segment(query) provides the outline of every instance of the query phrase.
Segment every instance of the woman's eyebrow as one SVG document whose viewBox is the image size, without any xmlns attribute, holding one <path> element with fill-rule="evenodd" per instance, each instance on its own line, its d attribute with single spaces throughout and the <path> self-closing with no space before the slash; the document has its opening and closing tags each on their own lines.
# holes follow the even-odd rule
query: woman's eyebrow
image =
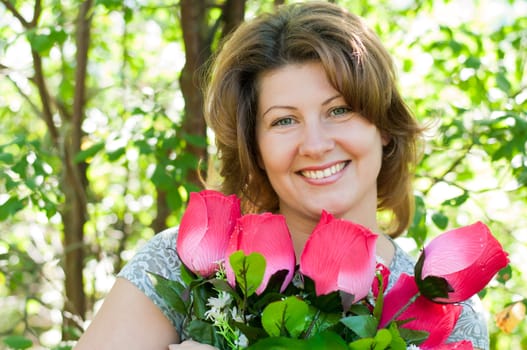
<svg viewBox="0 0 527 350">
<path fill-rule="evenodd" d="M 336 95 L 329 98 L 322 103 L 322 105 L 326 105 L 333 101 L 334 100 L 343 96 L 339 93 L 340 94 L 336 94 Z"/>
<path fill-rule="evenodd" d="M 264 115 L 266 114 L 273 109 L 286 109 L 295 110 L 296 108 L 292 106 L 286 105 L 276 105 L 269 107 L 263 114 L 262 112 L 262 117 L 266 116 Z M 337 94 L 327 99 L 328 100 L 323 101 L 322 105 L 324 105 L 324 106 L 328 104 L 334 100 L 343 96 L 341 94 Z"/>
<path fill-rule="evenodd" d="M 262 112 L 262 117 L 263 117 L 270 111 L 274 109 L 286 109 L 295 110 L 296 108 L 292 106 L 284 105 L 277 105 L 269 107 L 263 114 Z"/>
</svg>

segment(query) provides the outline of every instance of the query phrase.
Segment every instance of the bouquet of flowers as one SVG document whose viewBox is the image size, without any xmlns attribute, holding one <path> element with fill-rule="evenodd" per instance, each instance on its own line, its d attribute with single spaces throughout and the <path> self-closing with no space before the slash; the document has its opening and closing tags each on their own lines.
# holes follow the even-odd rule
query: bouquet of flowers
<svg viewBox="0 0 527 350">
<path fill-rule="evenodd" d="M 198 193 L 191 193 L 188 207 L 181 220 L 176 249 L 183 264 L 180 281 L 172 281 L 153 274 L 156 291 L 178 312 L 185 316 L 182 336 L 223 349 L 401 349 L 473 349 L 470 340 L 445 344 L 463 308 L 460 304 L 484 288 L 497 272 L 508 264 L 507 255 L 485 225 L 480 222 L 444 233 L 433 240 L 424 248 L 415 267 L 415 277 L 402 273 L 391 289 L 386 291 L 390 271 L 388 267 L 376 261 L 375 251 L 377 236 L 368 229 L 350 221 L 335 218 L 325 211 L 306 244 L 297 266 L 292 240 L 283 216 L 269 213 L 241 215 L 239 199 L 235 195 L 227 196 L 215 191 L 206 190 Z"/>
</svg>

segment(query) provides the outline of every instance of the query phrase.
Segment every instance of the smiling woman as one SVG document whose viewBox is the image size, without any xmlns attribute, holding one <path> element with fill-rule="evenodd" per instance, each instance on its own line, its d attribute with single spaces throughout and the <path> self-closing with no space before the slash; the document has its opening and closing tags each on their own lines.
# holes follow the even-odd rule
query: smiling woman
<svg viewBox="0 0 527 350">
<path fill-rule="evenodd" d="M 222 180 L 221 193 L 236 196 L 240 199 L 243 218 L 236 219 L 231 248 L 251 250 L 256 239 L 265 242 L 266 251 L 272 251 L 277 243 L 270 234 L 249 228 L 254 213 L 264 220 L 270 211 L 284 219 L 291 236 L 297 261 L 305 250 L 321 252 L 318 236 L 313 232 L 322 217 L 334 217 L 337 222 L 360 224 L 372 239 L 357 243 L 337 224 L 338 234 L 333 235 L 339 254 L 325 254 L 323 259 L 310 257 L 305 268 L 320 275 L 325 266 L 315 265 L 320 260 L 331 266 L 337 257 L 343 272 L 337 285 L 349 287 L 347 255 L 372 257 L 364 265 L 374 266 L 374 257 L 391 271 L 387 284 L 388 292 L 403 274 L 412 274 L 414 263 L 391 238 L 400 234 L 408 227 L 413 210 L 412 179 L 411 172 L 415 165 L 417 144 L 422 130 L 398 93 L 392 60 L 377 37 L 360 18 L 331 3 L 307 2 L 282 7 L 277 13 L 263 15 L 240 26 L 222 45 L 211 66 L 206 94 L 205 118 L 216 135 Z M 182 283 L 185 272 L 174 248 L 178 230 L 172 229 L 156 236 L 121 272 L 116 286 L 86 334 L 79 343 L 78 349 L 93 348 L 97 338 L 125 340 L 128 350 L 149 342 L 152 349 L 166 349 L 168 342 L 188 338 L 183 325 L 187 315 L 177 311 L 156 293 L 148 276 L 148 271 Z M 476 297 L 447 317 L 457 323 L 445 346 L 456 343 L 488 349 L 487 329 Z M 190 242 L 193 250 L 202 243 L 189 233 L 187 222 L 183 220 L 181 228 L 182 241 Z M 151 312 L 148 324 L 122 316 L 138 310 Z M 378 210 L 392 211 L 393 221 L 388 228 L 377 222 Z M 196 221 L 205 232 L 218 219 L 206 216 Z M 145 294 L 123 305 L 121 297 L 128 290 Z M 184 259 L 194 260 L 189 250 L 179 255 Z M 218 220 L 231 221 L 226 212 Z M 360 296 L 366 295 L 370 287 L 367 283 Z M 320 294 L 334 289 L 318 287 Z M 196 340 L 213 343 L 204 336 Z M 160 328 L 164 330 L 163 337 L 157 337 Z M 367 251 L 375 250 L 375 254 L 363 254 Z M 193 343 L 195 350 L 202 347 Z"/>
<path fill-rule="evenodd" d="M 301 228 L 317 223 L 323 209 L 339 217 L 361 223 L 380 233 L 376 220 L 377 196 L 377 178 L 381 168 L 383 143 L 388 144 L 388 138 L 383 139 L 377 127 L 350 107 L 343 96 L 331 85 L 321 63 L 309 63 L 302 64 L 289 64 L 263 74 L 260 79 L 256 133 L 260 165 L 265 171 L 272 187 L 278 196 L 280 212 L 287 217 L 290 229 L 294 232 L 302 232 Z M 295 243 L 298 257 L 308 235 L 297 235 Z"/>
</svg>

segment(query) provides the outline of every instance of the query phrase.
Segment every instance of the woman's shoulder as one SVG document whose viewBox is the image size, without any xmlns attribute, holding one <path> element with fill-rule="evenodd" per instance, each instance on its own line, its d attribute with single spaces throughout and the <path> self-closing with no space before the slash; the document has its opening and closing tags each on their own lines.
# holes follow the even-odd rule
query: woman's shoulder
<svg viewBox="0 0 527 350">
<path fill-rule="evenodd" d="M 137 251 L 133 258 L 126 264 L 119 274 L 120 277 L 127 276 L 133 276 L 138 274 L 142 274 L 146 271 L 159 274 L 167 278 L 173 277 L 175 270 L 179 270 L 179 259 L 176 252 L 176 241 L 178 229 L 176 226 L 165 230 L 155 235 L 150 239 L 141 247 Z"/>
<path fill-rule="evenodd" d="M 131 282 L 154 302 L 171 321 L 177 328 L 181 325 L 181 316 L 176 314 L 172 308 L 158 295 L 152 281 L 152 274 L 159 275 L 167 279 L 177 281 L 181 281 L 181 263 L 176 251 L 176 244 L 178 229 L 176 226 L 165 230 L 155 235 L 143 245 L 117 275 L 117 277 L 126 279 Z"/>
</svg>

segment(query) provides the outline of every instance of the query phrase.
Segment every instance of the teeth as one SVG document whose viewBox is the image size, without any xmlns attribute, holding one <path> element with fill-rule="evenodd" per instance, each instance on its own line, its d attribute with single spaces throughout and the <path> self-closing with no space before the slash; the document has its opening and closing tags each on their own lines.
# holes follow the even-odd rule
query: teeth
<svg viewBox="0 0 527 350">
<path fill-rule="evenodd" d="M 346 164 L 343 162 L 334 165 L 328 168 L 321 170 L 316 170 L 302 171 L 301 174 L 306 177 L 308 178 L 315 179 L 321 179 L 335 174 L 342 170 Z"/>
</svg>

